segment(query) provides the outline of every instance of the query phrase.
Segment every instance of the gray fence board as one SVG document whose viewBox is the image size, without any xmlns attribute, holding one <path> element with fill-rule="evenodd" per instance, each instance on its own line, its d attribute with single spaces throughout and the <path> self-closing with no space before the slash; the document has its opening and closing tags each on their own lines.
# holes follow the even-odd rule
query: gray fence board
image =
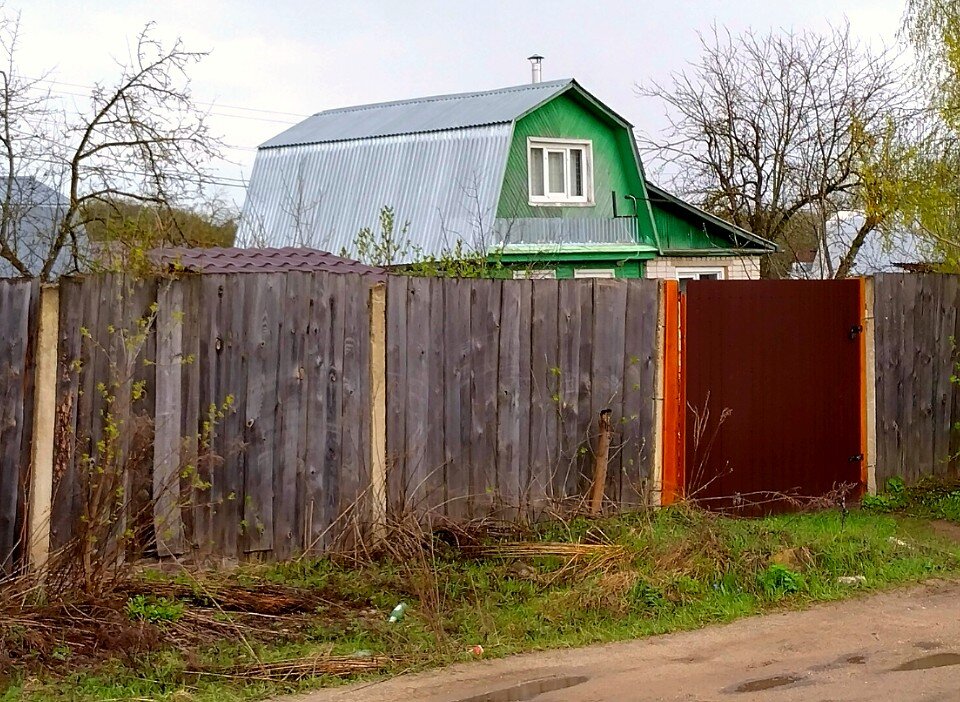
<svg viewBox="0 0 960 702">
<path fill-rule="evenodd" d="M 625 506 L 645 504 L 647 489 L 646 482 L 649 478 L 652 465 L 654 440 L 649 428 L 655 425 L 656 372 L 657 356 L 656 348 L 658 311 L 657 292 L 657 280 L 633 280 L 628 282 L 623 380 L 623 414 L 621 422 L 621 503 Z"/>
<path fill-rule="evenodd" d="M 528 364 L 526 374 L 528 381 L 520 390 L 521 395 L 529 397 L 529 402 L 524 402 L 529 408 L 529 425 L 527 429 L 528 449 L 524 472 L 525 506 L 532 516 L 548 505 L 554 493 L 553 481 L 556 470 L 556 450 L 558 443 L 558 404 L 555 399 L 558 369 L 557 309 L 558 289 L 556 281 L 531 282 L 527 283 L 532 289 L 528 295 L 530 302 L 529 316 L 524 325 L 528 330 L 530 352 L 521 360 L 521 364 Z"/>
<path fill-rule="evenodd" d="M 31 342 L 35 337 L 39 288 L 35 280 L 0 281 L 0 576 L 15 571 L 23 542 L 22 536 L 26 501 L 26 479 L 32 429 L 34 350 Z"/>
<path fill-rule="evenodd" d="M 444 285 L 444 318 L 446 331 L 444 373 L 445 388 L 444 403 L 444 461 L 447 467 L 446 476 L 446 513 L 453 518 L 466 518 L 469 514 L 470 474 L 469 461 L 464 460 L 465 447 L 469 446 L 471 434 L 471 373 L 468 361 L 471 355 L 471 327 L 470 304 L 472 285 L 470 280 L 455 280 Z"/>
</svg>

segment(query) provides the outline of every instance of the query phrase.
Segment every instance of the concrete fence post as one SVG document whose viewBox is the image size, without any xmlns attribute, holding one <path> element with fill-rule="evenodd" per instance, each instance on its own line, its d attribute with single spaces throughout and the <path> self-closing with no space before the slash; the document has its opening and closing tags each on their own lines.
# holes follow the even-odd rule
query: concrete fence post
<svg viewBox="0 0 960 702">
<path fill-rule="evenodd" d="M 387 510 L 387 467 L 386 422 L 386 289 L 385 283 L 378 283 L 370 289 L 370 369 L 370 462 L 371 520 L 372 534 L 375 540 L 383 536 L 386 524 Z"/>
<path fill-rule="evenodd" d="M 51 515 L 53 491 L 58 340 L 59 334 L 59 288 L 54 285 L 41 286 L 37 333 L 31 459 L 29 474 L 29 498 L 27 544 L 28 566 L 31 572 L 41 572 L 46 568 L 50 553 Z"/>
<path fill-rule="evenodd" d="M 656 339 L 654 368 L 655 378 L 654 415 L 653 445 L 652 450 L 653 460 L 650 496 L 651 506 L 660 506 L 662 502 L 662 497 L 664 457 L 664 418 L 665 376 L 664 372 L 665 354 L 666 304 L 666 286 L 663 280 L 658 282 Z"/>
</svg>

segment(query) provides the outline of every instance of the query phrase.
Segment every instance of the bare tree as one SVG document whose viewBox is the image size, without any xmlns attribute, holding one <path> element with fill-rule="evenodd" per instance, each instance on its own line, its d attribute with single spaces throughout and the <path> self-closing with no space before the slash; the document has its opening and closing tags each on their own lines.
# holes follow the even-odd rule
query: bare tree
<svg viewBox="0 0 960 702">
<path fill-rule="evenodd" d="M 853 40 L 846 25 L 825 35 L 810 33 L 752 33 L 736 36 L 715 27 L 712 34 L 701 38 L 702 56 L 685 70 L 674 74 L 669 85 L 638 86 L 641 95 L 662 101 L 670 124 L 660 139 L 645 138 L 644 148 L 655 156 L 655 166 L 679 190 L 698 200 L 704 207 L 755 233 L 782 244 L 797 217 L 825 222 L 839 211 L 870 209 L 834 276 L 846 276 L 866 236 L 891 221 L 900 209 L 899 195 L 875 179 L 899 176 L 893 162 L 896 153 L 904 153 L 905 126 L 918 115 L 916 93 L 899 79 L 898 56 L 890 51 L 873 52 Z M 824 225 L 812 228 L 822 238 Z"/>
<path fill-rule="evenodd" d="M 200 198 L 211 181 L 205 165 L 220 155 L 221 142 L 210 133 L 205 114 L 192 100 L 188 70 L 206 54 L 186 50 L 179 40 L 167 47 L 154 37 L 152 24 L 140 31 L 126 58 L 117 61 L 118 77 L 113 81 L 94 84 L 86 107 L 67 107 L 53 95 L 37 91 L 42 81 L 26 79 L 18 70 L 16 60 L 19 35 L 19 17 L 6 14 L 0 21 L 0 50 L 5 68 L 0 74 L 0 157 L 7 172 L 0 191 L 0 256 L 21 275 L 34 274 L 45 280 L 53 277 L 66 259 L 74 270 L 86 262 L 85 227 L 109 208 L 117 210 L 122 203 L 139 203 L 163 210 Z M 56 216 L 25 231 L 22 214 L 37 205 L 25 195 L 23 183 L 41 183 L 46 192 L 57 191 Z"/>
</svg>

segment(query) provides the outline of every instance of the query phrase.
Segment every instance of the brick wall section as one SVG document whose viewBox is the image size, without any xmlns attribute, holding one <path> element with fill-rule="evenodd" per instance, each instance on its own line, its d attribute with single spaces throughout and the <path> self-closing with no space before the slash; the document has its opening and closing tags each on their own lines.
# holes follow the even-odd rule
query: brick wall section
<svg viewBox="0 0 960 702">
<path fill-rule="evenodd" d="M 646 263 L 646 278 L 676 278 L 676 268 L 718 268 L 724 270 L 724 279 L 733 280 L 760 279 L 760 256 L 740 256 L 718 257 L 660 257 Z"/>
</svg>

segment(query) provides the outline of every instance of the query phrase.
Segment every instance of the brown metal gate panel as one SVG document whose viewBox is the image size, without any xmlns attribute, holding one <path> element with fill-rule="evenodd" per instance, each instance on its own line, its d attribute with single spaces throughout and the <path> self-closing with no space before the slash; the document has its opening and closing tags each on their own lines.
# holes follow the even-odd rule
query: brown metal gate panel
<svg viewBox="0 0 960 702">
<path fill-rule="evenodd" d="M 683 340 L 683 361 L 687 402 L 685 475 L 687 494 L 711 508 L 737 508 L 749 514 L 789 509 L 792 503 L 782 495 L 821 496 L 846 483 L 862 489 L 861 468 L 863 462 L 861 280 L 837 281 L 690 281 L 686 287 L 686 315 Z"/>
</svg>

